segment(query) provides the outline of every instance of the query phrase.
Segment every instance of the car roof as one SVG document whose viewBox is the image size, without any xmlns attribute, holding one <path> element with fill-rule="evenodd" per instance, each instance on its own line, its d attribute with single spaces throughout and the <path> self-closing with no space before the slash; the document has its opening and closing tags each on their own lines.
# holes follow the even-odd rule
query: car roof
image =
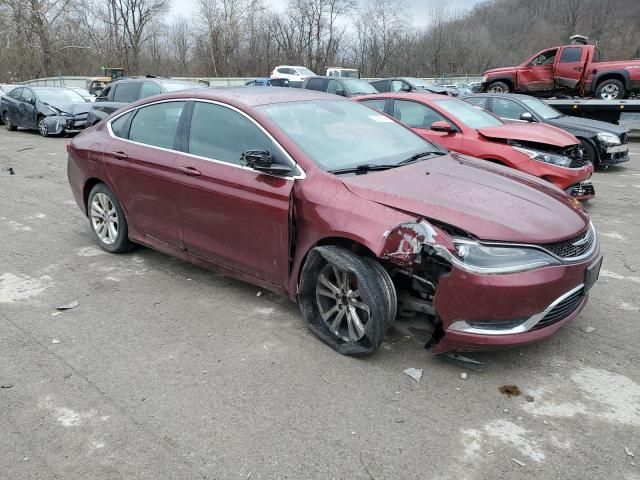
<svg viewBox="0 0 640 480">
<path fill-rule="evenodd" d="M 493 93 L 490 92 L 486 93 L 476 93 L 469 95 L 467 95 L 463 98 L 472 97 L 480 97 L 478 98 L 487 97 L 497 97 L 508 98 L 516 100 L 521 100 L 535 98 L 528 95 L 521 94 L 507 93 Z"/>
<path fill-rule="evenodd" d="M 248 86 L 241 87 L 213 87 L 183 90 L 160 95 L 152 98 L 156 99 L 180 99 L 187 98 L 207 100 L 226 102 L 238 106 L 252 107 L 270 104 L 317 100 L 350 101 L 342 97 L 327 93 L 304 89 L 281 87 L 275 87 L 263 89 L 259 89 Z"/>
<path fill-rule="evenodd" d="M 358 97 L 358 100 L 368 99 L 385 98 L 401 99 L 406 100 L 417 99 L 425 101 L 459 100 L 459 98 L 440 94 L 428 93 L 424 93 L 417 91 L 411 92 L 384 92 Z"/>
</svg>

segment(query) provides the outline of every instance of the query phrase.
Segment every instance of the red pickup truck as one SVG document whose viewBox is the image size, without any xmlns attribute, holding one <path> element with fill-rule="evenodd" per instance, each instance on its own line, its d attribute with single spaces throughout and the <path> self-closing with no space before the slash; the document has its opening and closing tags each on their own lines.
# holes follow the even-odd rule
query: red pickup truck
<svg viewBox="0 0 640 480">
<path fill-rule="evenodd" d="M 550 48 L 537 53 L 519 66 L 492 69 L 484 72 L 482 79 L 482 89 L 493 93 L 512 92 L 525 93 L 538 96 L 547 97 L 562 93 L 584 96 L 593 96 L 606 100 L 616 100 L 626 98 L 630 93 L 640 91 L 640 60 L 594 62 L 597 52 L 595 45 L 573 44 Z"/>
</svg>

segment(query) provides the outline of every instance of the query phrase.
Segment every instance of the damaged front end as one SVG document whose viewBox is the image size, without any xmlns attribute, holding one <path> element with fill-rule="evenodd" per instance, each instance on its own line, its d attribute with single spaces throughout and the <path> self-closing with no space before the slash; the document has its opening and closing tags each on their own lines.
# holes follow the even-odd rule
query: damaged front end
<svg viewBox="0 0 640 480">
<path fill-rule="evenodd" d="M 48 109 L 52 113 L 42 119 L 47 130 L 43 131 L 40 125 L 41 133 L 48 135 L 61 135 L 67 133 L 75 133 L 81 131 L 86 128 L 88 107 L 84 105 L 72 106 L 71 111 L 68 112 L 47 104 Z"/>
</svg>

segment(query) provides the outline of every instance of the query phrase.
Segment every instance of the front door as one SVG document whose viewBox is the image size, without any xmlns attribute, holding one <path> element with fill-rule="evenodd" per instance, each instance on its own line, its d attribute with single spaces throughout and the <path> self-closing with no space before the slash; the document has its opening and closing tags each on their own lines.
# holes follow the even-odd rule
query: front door
<svg viewBox="0 0 640 480">
<path fill-rule="evenodd" d="M 104 153 L 104 160 L 116 194 L 123 205 L 129 221 L 143 233 L 148 236 L 175 247 L 182 248 L 179 224 L 173 189 L 173 180 L 177 155 L 177 132 L 185 102 L 175 101 L 158 103 L 144 106 L 113 121 L 111 127 L 115 137 L 106 147 Z"/>
<path fill-rule="evenodd" d="M 290 197 L 294 180 L 290 177 L 279 177 L 258 172 L 240 164 L 243 151 L 252 150 L 270 151 L 276 163 L 290 164 L 280 149 L 264 131 L 239 111 L 218 103 L 195 102 L 184 149 L 189 153 L 182 154 L 176 166 L 175 188 L 177 205 L 182 227 L 182 239 L 188 250 L 199 256 L 279 286 L 285 285 L 288 279 L 289 257 L 289 219 Z"/>
<path fill-rule="evenodd" d="M 393 117 L 401 121 L 413 129 L 424 138 L 429 141 L 436 143 L 447 149 L 458 151 L 462 143 L 462 134 L 458 132 L 443 132 L 432 130 L 431 127 L 433 123 L 443 121 L 452 124 L 449 120 L 431 108 L 423 104 L 413 101 L 395 99 L 391 111 Z"/>
<path fill-rule="evenodd" d="M 33 91 L 28 88 L 24 88 L 21 95 L 18 106 L 18 116 L 20 125 L 29 128 L 36 128 L 37 126 L 35 108 L 35 97 Z"/>
<path fill-rule="evenodd" d="M 554 74 L 556 86 L 560 88 L 567 88 L 573 90 L 577 87 L 585 72 L 584 71 L 588 49 L 581 46 L 567 46 L 562 48 L 560 56 L 555 66 L 555 72 Z"/>
<path fill-rule="evenodd" d="M 516 86 L 516 90 L 520 92 L 525 92 L 538 93 L 551 91 L 554 85 L 553 68 L 556 56 L 557 49 L 551 49 L 539 53 L 529 61 L 525 67 L 522 67 L 517 70 Z"/>
</svg>

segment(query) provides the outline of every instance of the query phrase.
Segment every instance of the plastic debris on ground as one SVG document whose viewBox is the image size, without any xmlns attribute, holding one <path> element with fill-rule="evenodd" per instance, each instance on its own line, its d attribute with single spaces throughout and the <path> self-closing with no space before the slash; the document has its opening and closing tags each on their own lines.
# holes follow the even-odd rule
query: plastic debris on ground
<svg viewBox="0 0 640 480">
<path fill-rule="evenodd" d="M 627 456 L 631 457 L 635 457 L 635 454 L 629 448 L 625 446 L 624 449 L 625 452 Z"/>
<path fill-rule="evenodd" d="M 79 302 L 76 300 L 73 301 L 69 303 L 56 307 L 58 311 L 68 310 L 73 309 L 79 306 Z"/>
<path fill-rule="evenodd" d="M 423 374 L 423 369 L 417 369 L 412 367 L 403 371 L 403 373 L 409 376 L 415 380 L 416 382 L 420 382 L 421 378 Z"/>
<path fill-rule="evenodd" d="M 512 461 L 522 467 L 525 467 L 526 465 L 525 463 L 517 459 L 513 458 L 511 458 Z"/>
</svg>

